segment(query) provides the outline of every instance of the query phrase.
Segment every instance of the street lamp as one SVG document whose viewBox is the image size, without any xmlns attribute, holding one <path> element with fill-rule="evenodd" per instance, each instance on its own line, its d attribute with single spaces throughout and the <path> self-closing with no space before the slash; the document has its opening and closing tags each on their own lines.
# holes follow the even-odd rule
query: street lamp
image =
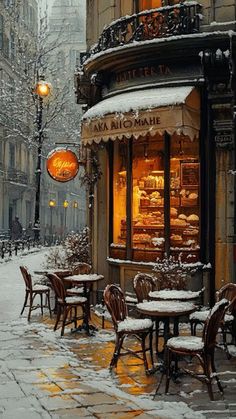
<svg viewBox="0 0 236 419">
<path fill-rule="evenodd" d="M 77 216 L 78 202 L 76 201 L 73 202 L 74 214 L 74 224 L 73 222 L 74 226 L 74 229 L 76 229 L 77 225 Z"/>
<path fill-rule="evenodd" d="M 66 199 L 63 203 L 64 211 L 64 237 L 66 234 L 66 223 L 67 213 L 67 209 L 69 205 L 69 203 Z"/>
<path fill-rule="evenodd" d="M 42 115 L 43 117 L 43 103 L 44 99 L 50 95 L 51 91 L 51 84 L 39 79 L 33 91 L 37 98 L 36 105 L 36 114 L 37 136 L 38 143 L 37 152 L 37 164 L 35 172 L 36 180 L 36 187 L 35 204 L 34 225 L 33 227 L 34 231 L 34 235 L 35 241 L 39 241 L 40 237 L 40 197 L 41 175 L 42 148 L 42 146 L 44 137 L 43 132 Z"/>
<path fill-rule="evenodd" d="M 50 199 L 49 203 L 50 211 L 50 244 L 52 244 L 53 240 L 53 227 L 51 226 L 53 226 L 52 222 L 53 224 L 53 209 L 56 205 L 56 201 L 54 199 Z"/>
</svg>

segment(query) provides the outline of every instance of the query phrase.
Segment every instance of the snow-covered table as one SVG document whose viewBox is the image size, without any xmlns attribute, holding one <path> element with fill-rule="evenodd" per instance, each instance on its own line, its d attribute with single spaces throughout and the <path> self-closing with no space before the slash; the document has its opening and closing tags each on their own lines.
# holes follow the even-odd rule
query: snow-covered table
<svg viewBox="0 0 236 419">
<path fill-rule="evenodd" d="M 171 300 L 186 301 L 198 299 L 201 295 L 204 290 L 204 289 L 199 290 L 201 291 L 180 290 L 173 290 L 169 289 L 167 290 L 151 291 L 149 294 L 150 299 L 155 300 Z"/>
<path fill-rule="evenodd" d="M 159 328 L 159 322 L 162 321 L 164 322 L 164 335 L 163 333 L 164 341 L 164 346 L 169 338 L 169 329 L 170 319 L 173 318 L 174 320 L 174 325 L 173 332 L 174 336 L 179 336 L 179 318 L 182 316 L 186 316 L 195 311 L 197 307 L 192 303 L 188 302 L 174 301 L 167 300 L 165 301 L 148 301 L 137 304 L 137 308 L 139 312 L 154 319 L 156 323 L 156 354 L 158 357 L 158 350 Z"/>
</svg>

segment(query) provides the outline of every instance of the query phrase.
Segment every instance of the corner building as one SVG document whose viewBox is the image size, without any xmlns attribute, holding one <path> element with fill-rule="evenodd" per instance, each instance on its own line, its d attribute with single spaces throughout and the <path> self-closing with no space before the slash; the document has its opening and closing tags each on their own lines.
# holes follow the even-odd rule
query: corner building
<svg viewBox="0 0 236 419">
<path fill-rule="evenodd" d="M 200 263 L 210 268 L 206 271 L 202 270 L 190 283 L 194 290 L 206 285 L 208 299 L 213 300 L 215 290 L 228 282 L 234 282 L 235 260 L 234 250 L 235 232 L 235 140 L 234 136 L 235 78 L 235 28 L 236 8 L 234 0 L 222 0 L 184 1 L 166 0 L 144 1 L 87 1 L 87 52 L 82 57 L 80 70 L 77 75 L 77 102 L 86 105 L 82 121 L 81 137 L 90 154 L 98 158 L 102 175 L 94 187 L 94 200 L 90 215 L 90 226 L 92 230 L 93 266 L 98 272 L 104 274 L 109 282 L 119 282 L 124 289 L 132 290 L 132 279 L 138 271 L 151 272 L 156 259 L 162 260 L 166 254 L 190 263 Z"/>
</svg>

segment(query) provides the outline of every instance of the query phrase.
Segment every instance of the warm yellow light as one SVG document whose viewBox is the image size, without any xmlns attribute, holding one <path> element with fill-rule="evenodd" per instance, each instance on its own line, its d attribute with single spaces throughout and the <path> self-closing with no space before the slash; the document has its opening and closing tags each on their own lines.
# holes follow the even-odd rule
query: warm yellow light
<svg viewBox="0 0 236 419">
<path fill-rule="evenodd" d="M 36 85 L 35 92 L 38 96 L 42 97 L 46 97 L 50 95 L 51 91 L 51 84 L 47 82 L 43 81 L 39 81 Z"/>
<path fill-rule="evenodd" d="M 56 204 L 55 200 L 51 199 L 49 202 L 49 207 L 51 207 L 51 208 L 56 206 Z"/>
<path fill-rule="evenodd" d="M 78 208 L 78 202 L 76 201 L 74 201 L 73 206 L 74 208 Z"/>
<path fill-rule="evenodd" d="M 69 203 L 66 199 L 63 203 L 64 208 L 67 208 L 69 205 Z"/>
</svg>

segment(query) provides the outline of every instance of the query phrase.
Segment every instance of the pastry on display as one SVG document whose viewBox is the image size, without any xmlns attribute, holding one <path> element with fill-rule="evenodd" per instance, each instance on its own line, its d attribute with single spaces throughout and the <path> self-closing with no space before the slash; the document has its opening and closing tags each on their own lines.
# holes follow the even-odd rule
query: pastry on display
<svg viewBox="0 0 236 419">
<path fill-rule="evenodd" d="M 187 216 L 184 214 L 180 214 L 179 213 L 178 218 L 183 220 L 187 220 Z"/>
<path fill-rule="evenodd" d="M 199 223 L 199 219 L 198 215 L 194 214 L 192 214 L 187 217 L 187 221 L 191 224 L 197 224 Z"/>
</svg>

